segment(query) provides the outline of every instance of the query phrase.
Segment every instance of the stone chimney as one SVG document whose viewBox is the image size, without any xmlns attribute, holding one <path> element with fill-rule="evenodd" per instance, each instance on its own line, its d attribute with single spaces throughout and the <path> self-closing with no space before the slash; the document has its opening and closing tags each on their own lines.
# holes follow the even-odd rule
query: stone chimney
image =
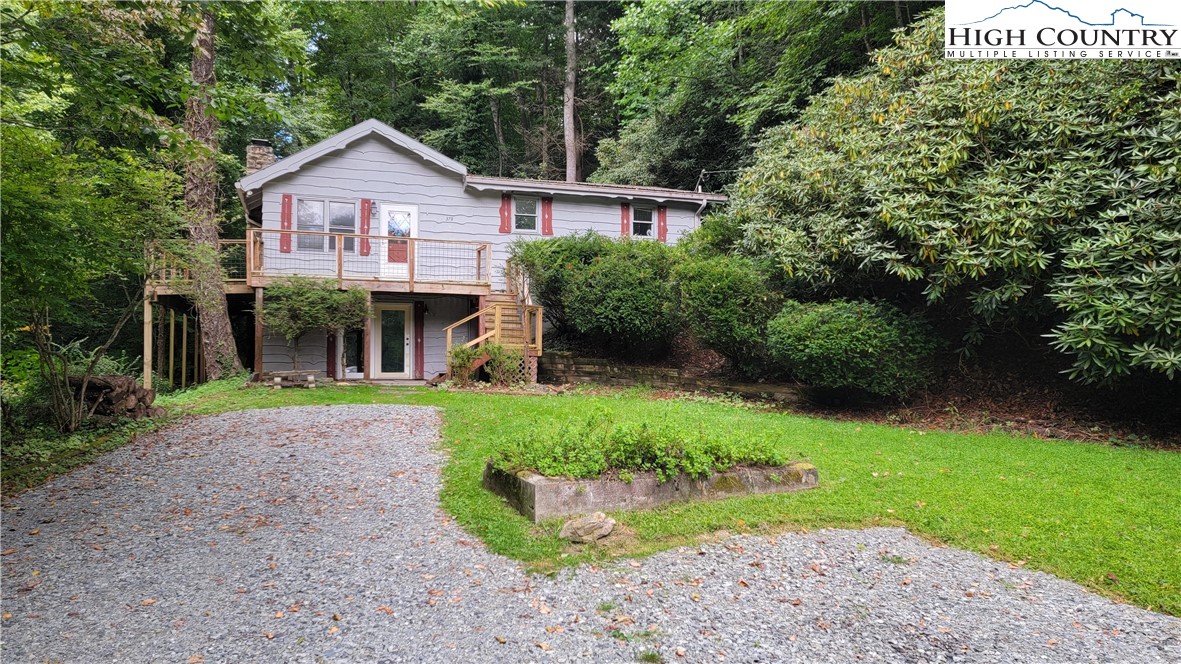
<svg viewBox="0 0 1181 664">
<path fill-rule="evenodd" d="M 272 164 L 276 161 L 273 149 L 271 142 L 265 139 L 252 139 L 246 150 L 246 175 L 250 175 Z"/>
</svg>

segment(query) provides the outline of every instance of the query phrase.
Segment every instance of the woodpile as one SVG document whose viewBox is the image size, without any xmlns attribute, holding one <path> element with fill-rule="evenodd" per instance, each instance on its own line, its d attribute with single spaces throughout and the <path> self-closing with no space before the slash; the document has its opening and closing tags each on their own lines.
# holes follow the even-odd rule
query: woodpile
<svg viewBox="0 0 1181 664">
<path fill-rule="evenodd" d="M 145 417 L 158 417 L 167 413 L 162 407 L 152 405 L 156 395 L 154 390 L 141 388 L 134 377 L 113 375 L 90 377 L 83 396 L 87 411 L 101 417 L 120 417 L 138 419 Z M 76 394 L 82 387 L 82 378 L 70 376 L 69 381 Z"/>
</svg>

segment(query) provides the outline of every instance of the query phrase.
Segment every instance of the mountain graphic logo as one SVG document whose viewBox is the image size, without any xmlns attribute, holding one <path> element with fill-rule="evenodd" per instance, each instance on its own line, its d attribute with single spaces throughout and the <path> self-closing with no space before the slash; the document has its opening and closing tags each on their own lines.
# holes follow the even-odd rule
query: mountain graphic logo
<svg viewBox="0 0 1181 664">
<path fill-rule="evenodd" d="M 1137 27 L 1168 27 L 1174 24 L 1160 23 L 1149 23 L 1144 15 L 1134 12 L 1123 7 L 1118 7 L 1110 13 L 1110 21 L 1101 23 L 1090 22 L 1063 8 L 1048 4 L 1042 0 L 1032 0 L 1025 4 L 1006 7 L 986 18 L 957 25 L 975 25 L 987 22 L 1003 16 L 1001 15 L 1014 16 L 1024 13 L 1028 10 L 1037 10 L 1038 6 L 1047 10 L 1061 13 L 1075 20 L 1082 25 L 1092 27 L 1115 27 L 1118 18 L 1124 19 L 1130 22 L 1138 20 Z"/>
</svg>

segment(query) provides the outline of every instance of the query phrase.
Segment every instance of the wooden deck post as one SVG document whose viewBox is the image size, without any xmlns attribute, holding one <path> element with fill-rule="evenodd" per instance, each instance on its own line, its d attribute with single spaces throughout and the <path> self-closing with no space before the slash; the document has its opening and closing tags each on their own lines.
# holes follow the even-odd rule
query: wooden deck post
<svg viewBox="0 0 1181 664">
<path fill-rule="evenodd" d="M 254 371 L 256 380 L 261 380 L 263 371 L 264 334 L 262 313 L 264 300 L 263 288 L 259 287 L 255 289 L 254 320 Z"/>
<path fill-rule="evenodd" d="M 169 387 L 175 387 L 175 379 L 174 375 L 175 363 L 175 310 L 169 308 L 169 343 L 168 362 L 169 366 L 168 371 Z"/>
<path fill-rule="evenodd" d="M 145 289 L 143 307 L 143 315 L 144 319 L 143 326 L 143 388 L 148 390 L 152 389 L 153 369 L 153 347 L 152 310 L 151 295 L 149 291 Z"/>
<path fill-rule="evenodd" d="M 414 292 L 415 278 L 415 259 L 417 251 L 417 246 L 415 240 L 411 238 L 408 241 L 408 286 L 410 292 Z"/>
<path fill-rule="evenodd" d="M 364 323 L 362 343 L 363 347 L 362 354 L 364 359 L 363 376 L 363 380 L 368 381 L 371 379 L 372 371 L 372 323 L 373 315 L 372 292 L 366 291 L 366 300 L 368 315 Z"/>
<path fill-rule="evenodd" d="M 186 312 L 182 316 L 182 329 L 181 352 L 181 388 L 187 387 L 188 353 L 188 348 L 187 344 L 188 340 L 188 317 Z"/>
</svg>

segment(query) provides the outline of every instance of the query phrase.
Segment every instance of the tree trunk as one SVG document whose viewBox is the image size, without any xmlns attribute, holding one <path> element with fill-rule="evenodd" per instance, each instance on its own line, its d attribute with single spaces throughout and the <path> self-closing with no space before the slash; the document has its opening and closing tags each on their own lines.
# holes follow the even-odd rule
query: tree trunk
<svg viewBox="0 0 1181 664">
<path fill-rule="evenodd" d="M 505 164 L 506 144 L 502 126 L 499 101 L 495 96 L 490 96 L 489 100 L 493 123 L 494 131 L 496 137 L 498 150 L 498 176 L 503 176 Z"/>
<path fill-rule="evenodd" d="M 214 71 L 215 53 L 214 47 L 215 17 L 211 10 L 205 9 L 203 13 L 192 58 L 192 77 L 199 89 L 186 101 L 185 129 L 191 139 L 198 144 L 198 151 L 187 163 L 185 173 L 185 200 L 190 240 L 193 251 L 191 270 L 192 294 L 201 323 L 201 342 L 205 374 L 212 381 L 230 372 L 242 371 L 242 367 L 233 338 L 224 289 L 224 277 L 218 254 L 219 224 L 217 210 L 218 172 L 216 162 L 218 120 L 209 110 L 210 90 L 217 84 Z"/>
<path fill-rule="evenodd" d="M 579 179 L 580 152 L 575 122 L 575 101 L 577 62 L 577 53 L 574 0 L 566 0 L 565 9 L 565 36 L 566 64 L 563 103 L 564 107 L 563 123 L 566 155 L 566 181 L 573 182 Z"/>
</svg>

